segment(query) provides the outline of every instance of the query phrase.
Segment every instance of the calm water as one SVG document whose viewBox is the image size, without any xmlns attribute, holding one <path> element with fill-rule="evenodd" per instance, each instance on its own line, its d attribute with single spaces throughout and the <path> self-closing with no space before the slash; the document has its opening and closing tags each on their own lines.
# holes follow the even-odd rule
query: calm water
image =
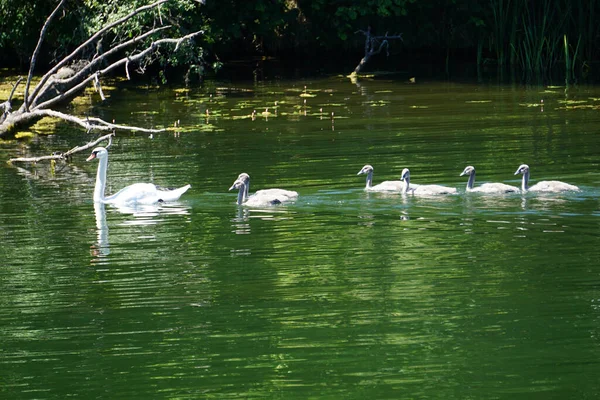
<svg viewBox="0 0 600 400">
<path fill-rule="evenodd" d="M 341 77 L 321 80 L 266 83 L 208 83 L 205 88 L 188 91 L 124 90 L 93 111 L 109 119 L 146 126 L 182 125 L 177 131 L 153 135 L 120 133 L 111 148 L 108 192 L 141 180 L 172 186 L 190 183 L 192 188 L 179 203 L 140 209 L 95 208 L 91 201 L 96 167 L 81 153 L 68 165 L 10 168 L 3 160 L 27 152 L 24 144 L 4 143 L 0 148 L 0 397 L 8 399 L 288 398 L 469 399 L 596 398 L 600 392 L 600 172 L 600 87 L 559 88 L 383 81 L 367 81 L 355 86 Z M 528 195 L 484 196 L 464 193 L 465 178 L 458 176 L 466 165 L 476 165 L 478 182 L 520 183 L 513 173 L 522 162 L 531 165 L 532 181 L 558 179 L 581 186 L 582 192 L 548 196 Z M 403 167 L 410 167 L 414 183 L 438 183 L 459 188 L 460 195 L 429 200 L 363 192 L 364 177 L 355 175 L 367 162 L 375 167 L 374 182 L 398 178 Z M 261 209 L 239 208 L 229 187 L 241 171 L 252 175 L 252 190 L 277 186 L 299 191 L 301 197 L 294 205 Z M 62 126 L 60 134 L 30 142 L 29 152 L 44 154 L 84 143 L 90 138 L 76 128 Z"/>
</svg>

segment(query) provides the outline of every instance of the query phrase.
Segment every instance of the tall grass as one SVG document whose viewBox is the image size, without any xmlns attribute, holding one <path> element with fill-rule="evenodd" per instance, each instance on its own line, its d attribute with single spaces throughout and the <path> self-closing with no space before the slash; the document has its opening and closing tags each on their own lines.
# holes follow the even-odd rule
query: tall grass
<svg viewBox="0 0 600 400">
<path fill-rule="evenodd" d="M 520 0 L 490 0 L 490 17 L 488 21 L 491 49 L 496 55 L 498 64 L 504 67 L 509 65 L 518 67 L 530 77 L 534 75 L 543 76 L 549 75 L 555 67 L 562 69 L 565 65 L 565 76 L 567 81 L 575 81 L 578 67 L 585 65 L 593 56 L 598 47 L 595 39 L 600 33 L 599 24 L 593 19 L 600 9 L 600 3 L 596 0 L 542 0 L 538 1 Z M 573 48 L 568 41 L 568 37 L 577 38 L 577 45 Z"/>
</svg>

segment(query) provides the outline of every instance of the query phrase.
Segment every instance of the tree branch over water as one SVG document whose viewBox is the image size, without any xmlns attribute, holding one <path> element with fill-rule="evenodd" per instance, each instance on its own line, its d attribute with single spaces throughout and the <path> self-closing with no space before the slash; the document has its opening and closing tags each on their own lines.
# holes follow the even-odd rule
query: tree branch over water
<svg viewBox="0 0 600 400">
<path fill-rule="evenodd" d="M 73 154 L 77 153 L 96 146 L 100 142 L 108 140 L 109 143 L 104 147 L 108 148 L 112 143 L 112 137 L 115 135 L 114 132 L 103 136 L 97 139 L 82 146 L 77 146 L 64 153 L 60 152 L 55 152 L 52 154 L 47 156 L 33 157 L 25 157 L 13 158 L 9 160 L 9 163 L 23 162 L 26 163 L 36 163 L 40 161 L 55 160 L 65 160 Z"/>
<path fill-rule="evenodd" d="M 385 47 L 387 52 L 389 49 L 389 40 L 399 39 L 403 41 L 402 34 L 388 35 L 387 33 L 382 36 L 375 36 L 371 34 L 371 29 L 372 28 L 368 27 L 367 31 L 360 30 L 355 33 L 361 33 L 365 35 L 365 54 L 364 56 L 354 70 L 352 75 L 356 75 L 360 73 L 365 65 L 370 59 L 374 55 L 379 54 Z"/>
<path fill-rule="evenodd" d="M 8 133 L 30 125 L 39 119 L 47 116 L 61 119 L 78 125 L 89 131 L 98 130 L 123 130 L 149 132 L 159 132 L 164 129 L 153 129 L 110 123 L 95 117 L 85 118 L 57 111 L 50 108 L 62 103 L 67 102 L 86 88 L 91 82 L 104 100 L 101 82 L 101 77 L 118 68 L 123 67 L 129 80 L 129 67 L 133 64 L 138 65 L 138 71 L 143 72 L 159 49 L 171 45 L 171 52 L 177 52 L 181 45 L 190 41 L 204 32 L 196 31 L 180 37 L 155 37 L 172 27 L 172 25 L 163 25 L 159 7 L 170 0 L 159 0 L 147 5 L 139 7 L 123 17 L 102 27 L 45 73 L 30 95 L 33 73 L 40 49 L 50 24 L 66 1 L 61 0 L 45 22 L 41 30 L 37 46 L 32 55 L 22 106 L 16 111 L 12 111 L 11 102 L 14 90 L 9 99 L 0 105 L 3 111 L 0 121 L 0 137 Z M 145 28 L 132 38 L 111 38 L 113 45 L 106 51 L 102 51 L 102 40 L 116 28 L 122 26 L 134 16 L 151 11 L 157 11 L 154 22 L 154 26 Z M 90 60 L 83 57 L 84 52 L 94 46 L 97 50 Z"/>
</svg>

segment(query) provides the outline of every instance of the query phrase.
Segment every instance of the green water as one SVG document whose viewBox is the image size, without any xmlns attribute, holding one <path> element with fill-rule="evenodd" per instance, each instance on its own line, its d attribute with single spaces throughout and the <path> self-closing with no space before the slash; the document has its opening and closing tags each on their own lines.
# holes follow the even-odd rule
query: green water
<svg viewBox="0 0 600 400">
<path fill-rule="evenodd" d="M 96 165 L 80 153 L 69 165 L 25 167 L 0 166 L 0 397 L 8 399 L 288 398 L 467 399 L 596 398 L 600 392 L 600 172 L 600 87 L 554 88 L 426 82 L 411 85 L 391 80 L 366 81 L 357 86 L 341 78 L 305 81 L 215 83 L 187 92 L 124 89 L 93 111 L 107 119 L 147 126 L 171 126 L 179 119 L 180 131 L 152 135 L 119 133 L 111 149 L 108 177 L 108 192 L 138 181 L 174 186 L 190 183 L 193 187 L 178 203 L 140 209 L 94 208 L 92 196 Z M 515 171 L 521 162 L 530 164 L 533 181 L 557 179 L 578 185 L 583 190 L 570 194 L 485 196 L 464 193 L 466 178 L 458 176 L 467 164 L 477 166 L 477 183 L 498 182 L 520 185 Z M 457 196 L 425 199 L 363 192 L 364 176 L 355 176 L 367 162 L 375 167 L 374 182 L 399 179 L 401 169 L 410 166 L 413 183 L 440 183 L 460 189 Z M 251 209 L 235 205 L 236 193 L 226 191 L 241 171 L 252 175 L 252 190 L 277 186 L 301 193 L 293 205 Z M 57 134 L 31 143 L 28 151 L 43 154 L 85 143 L 90 137 L 69 126 Z M 1 144 L 0 160 L 24 153 L 22 144 Z"/>
</svg>

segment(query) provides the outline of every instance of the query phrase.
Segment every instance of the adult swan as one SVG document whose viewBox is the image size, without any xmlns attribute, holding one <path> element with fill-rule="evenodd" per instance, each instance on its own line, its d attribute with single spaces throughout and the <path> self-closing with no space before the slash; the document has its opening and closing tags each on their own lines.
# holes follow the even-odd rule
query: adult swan
<svg viewBox="0 0 600 400">
<path fill-rule="evenodd" d="M 247 206 L 256 207 L 266 206 L 280 204 L 287 202 L 294 201 L 298 198 L 298 193 L 294 191 L 279 189 L 266 189 L 257 191 L 252 195 L 248 197 L 250 182 L 250 176 L 246 173 L 241 173 L 228 190 L 239 189 L 238 195 L 237 204 L 242 205 L 243 204 Z"/>
<path fill-rule="evenodd" d="M 524 193 L 528 191 L 537 192 L 552 192 L 573 191 L 577 191 L 580 189 L 578 187 L 564 182 L 558 181 L 541 181 L 534 185 L 530 187 L 528 185 L 530 172 L 529 171 L 529 166 L 525 164 L 521 164 L 517 170 L 514 175 L 521 174 L 523 175 L 522 180 L 522 192 Z"/>
<path fill-rule="evenodd" d="M 152 204 L 162 202 L 175 201 L 192 186 L 189 184 L 173 190 L 157 188 L 154 184 L 148 183 L 137 183 L 127 186 L 111 196 L 104 197 L 108 160 L 108 152 L 106 148 L 102 147 L 96 147 L 86 161 L 90 161 L 97 158 L 99 161 L 93 199 L 96 202 L 108 204 Z"/>
</svg>

